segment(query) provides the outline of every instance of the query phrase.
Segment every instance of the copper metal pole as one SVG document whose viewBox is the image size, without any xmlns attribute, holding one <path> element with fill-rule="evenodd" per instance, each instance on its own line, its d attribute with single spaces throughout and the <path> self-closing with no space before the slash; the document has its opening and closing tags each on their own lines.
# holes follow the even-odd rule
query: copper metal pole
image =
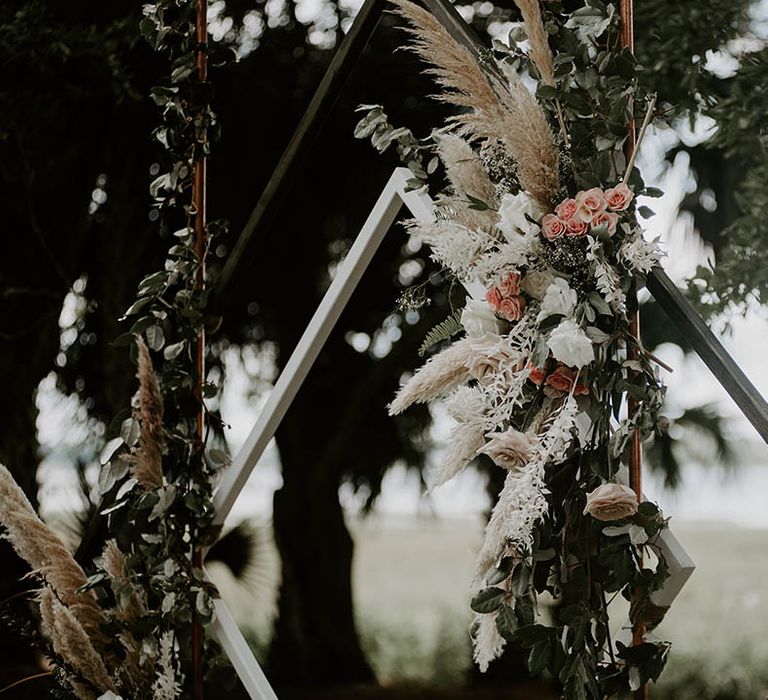
<svg viewBox="0 0 768 700">
<path fill-rule="evenodd" d="M 193 157 L 193 194 L 195 253 L 199 263 L 196 288 L 202 291 L 205 281 L 206 223 L 206 158 L 204 146 L 207 139 L 205 105 L 202 104 L 200 113 L 195 117 L 199 120 L 195 125 L 195 143 Z M 205 375 L 205 328 L 201 322 L 195 350 L 197 390 L 199 403 L 196 425 L 196 433 L 199 451 L 204 450 L 204 424 L 203 387 Z M 196 0 L 196 58 L 197 76 L 200 83 L 206 83 L 207 76 L 207 0 Z M 194 619 L 192 631 L 192 652 L 194 700 L 203 700 L 203 652 L 202 627 L 198 619 Z M 203 549 L 193 544 L 192 558 L 194 566 L 201 570 L 203 563 Z"/>
<path fill-rule="evenodd" d="M 642 501 L 642 460 L 640 434 L 636 429 L 632 436 L 629 464 L 629 482 L 637 497 L 638 501 Z M 620 40 L 622 48 L 629 48 L 633 53 L 634 44 L 633 0 L 620 0 Z M 640 336 L 640 324 L 639 311 L 636 296 L 630 301 L 630 333 L 639 340 Z M 628 163 L 636 147 L 636 134 L 634 118 L 630 116 L 625 151 Z M 632 634 L 633 645 L 642 644 L 645 633 L 645 626 L 641 623 L 633 626 Z M 644 684 L 635 693 L 636 700 L 648 700 L 648 687 Z M 629 415 L 635 414 L 638 408 L 638 402 L 630 397 L 628 404 Z M 629 354 L 631 359 L 637 359 L 637 347 L 632 347 Z M 635 291 L 630 292 L 636 295 Z"/>
</svg>

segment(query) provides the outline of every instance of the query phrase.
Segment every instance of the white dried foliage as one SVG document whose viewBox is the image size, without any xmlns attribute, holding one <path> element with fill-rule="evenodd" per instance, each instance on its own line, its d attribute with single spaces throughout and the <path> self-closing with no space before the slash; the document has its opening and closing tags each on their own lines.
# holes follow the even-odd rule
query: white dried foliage
<svg viewBox="0 0 768 700">
<path fill-rule="evenodd" d="M 157 673 L 155 682 L 153 686 L 153 700 L 174 700 L 179 697 L 181 691 L 181 687 L 177 680 L 174 667 L 173 658 L 173 635 L 169 632 L 165 632 L 161 637 L 159 643 L 159 653 L 157 663 Z"/>
<path fill-rule="evenodd" d="M 484 252 L 475 262 L 472 272 L 475 278 L 486 286 L 491 287 L 508 272 L 528 265 L 530 260 L 537 256 L 541 245 L 537 235 L 521 236 L 511 242 L 499 244 L 491 250 Z"/>
<path fill-rule="evenodd" d="M 658 239 L 652 241 L 648 241 L 644 239 L 639 231 L 627 238 L 618 251 L 618 258 L 629 270 L 633 270 L 646 274 L 659 263 L 664 254 L 658 244 Z"/>
<path fill-rule="evenodd" d="M 474 459 L 478 451 L 485 443 L 487 399 L 482 386 L 463 386 L 457 388 L 446 400 L 446 408 L 449 414 L 456 422 L 435 467 L 428 476 L 429 488 L 431 490 L 449 481 L 470 462 Z"/>
<path fill-rule="evenodd" d="M 475 614 L 476 627 L 473 637 L 473 660 L 478 664 L 480 671 L 484 673 L 487 669 L 491 661 L 501 656 L 505 646 L 505 640 L 498 631 L 496 623 L 496 613 Z"/>
<path fill-rule="evenodd" d="M 453 271 L 459 279 L 466 280 L 471 276 L 473 266 L 479 257 L 494 240 L 489 234 L 483 231 L 470 229 L 454 221 L 444 218 L 440 218 L 431 222 L 411 220 L 404 223 L 410 235 L 431 248 L 431 257 L 439 263 Z"/>
<path fill-rule="evenodd" d="M 546 489 L 544 470 L 547 463 L 562 461 L 572 441 L 572 431 L 578 410 L 577 404 L 573 396 L 568 396 L 554 417 L 546 422 L 540 435 L 539 446 L 530 462 L 519 471 L 509 472 L 486 528 L 484 542 L 476 561 L 474 577 L 476 582 L 481 582 L 509 545 L 520 551 L 531 551 L 533 546 L 533 532 L 536 522 L 547 512 Z"/>
<path fill-rule="evenodd" d="M 389 407 L 389 415 L 396 415 L 401 413 L 414 403 L 425 403 L 447 392 L 456 386 L 467 381 L 470 376 L 467 364 L 472 354 L 471 342 L 467 339 L 463 339 L 454 343 L 447 348 L 428 360 L 402 387 Z"/>
<path fill-rule="evenodd" d="M 621 288 L 619 274 L 611 264 L 606 261 L 602 251 L 600 241 L 588 235 L 587 259 L 592 264 L 598 290 L 601 295 L 615 312 L 623 312 L 625 305 L 625 296 Z"/>
</svg>

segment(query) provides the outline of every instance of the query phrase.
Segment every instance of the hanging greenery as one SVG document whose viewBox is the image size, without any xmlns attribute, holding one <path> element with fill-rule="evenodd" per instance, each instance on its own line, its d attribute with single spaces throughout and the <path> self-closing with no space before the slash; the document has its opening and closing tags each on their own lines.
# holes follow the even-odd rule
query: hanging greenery
<svg viewBox="0 0 768 700">
<path fill-rule="evenodd" d="M 131 328 L 115 342 L 129 348 L 137 365 L 138 390 L 131 409 L 115 421 L 116 431 L 103 449 L 98 483 L 109 535 L 107 545 L 88 576 L 53 532 L 41 522 L 5 469 L 0 470 L 0 486 L 5 492 L 0 516 L 18 553 L 27 560 L 42 582 L 40 601 L 42 636 L 36 639 L 53 666 L 61 697 L 177 698 L 188 683 L 193 624 L 203 625 L 211 619 L 213 588 L 196 565 L 193 553 L 214 543 L 217 533 L 213 525 L 212 497 L 213 477 L 218 466 L 205 453 L 205 439 L 211 422 L 206 415 L 199 424 L 203 398 L 214 391 L 200 376 L 197 356 L 209 290 L 204 288 L 205 253 L 226 230 L 222 222 L 209 223 L 197 242 L 194 227 L 193 177 L 195 168 L 207 154 L 218 123 L 210 105 L 210 84 L 199 79 L 195 55 L 204 49 L 212 66 L 225 65 L 235 54 L 220 44 L 212 52 L 196 43 L 196 3 L 192 0 L 164 0 L 144 6 L 141 31 L 153 48 L 169 57 L 170 71 L 166 82 L 150 92 L 163 120 L 152 134 L 160 146 L 159 171 L 149 187 L 160 235 L 170 245 L 160 268 L 142 279 L 136 300 L 124 314 Z"/>
<path fill-rule="evenodd" d="M 646 125 L 654 115 L 654 100 L 643 87 L 648 79 L 628 48 L 621 47 L 617 5 L 593 0 L 570 14 L 559 1 L 516 0 L 522 19 L 508 39 L 476 54 L 454 40 L 431 14 L 405 0 L 392 0 L 408 22 L 412 49 L 427 63 L 441 90 L 437 98 L 459 109 L 433 137 L 447 185 L 436 194 L 437 214 L 433 221 L 408 221 L 409 234 L 431 247 L 433 258 L 462 282 L 483 285 L 485 299 L 469 299 L 461 317 L 463 335 L 429 359 L 400 390 L 389 410 L 396 415 L 412 404 L 444 397 L 455 424 L 445 457 L 432 476 L 433 487 L 444 483 L 477 457 L 488 458 L 508 474 L 489 521 L 474 573 L 478 589 L 473 599 L 475 660 L 484 671 L 512 640 L 529 649 L 529 668 L 536 675 L 546 669 L 563 683 L 566 698 L 622 697 L 661 674 L 669 645 L 650 636 L 634 641 L 613 639 L 608 606 L 617 595 L 631 601 L 631 627 L 653 629 L 666 611 L 653 601 L 669 574 L 658 540 L 667 523 L 656 505 L 639 499 L 623 482 L 635 430 L 645 439 L 660 428 L 658 412 L 665 392 L 654 364 L 632 332 L 630 314 L 636 287 L 662 256 L 655 242 L 645 241 L 638 219 L 652 212 L 637 203 L 637 195 L 658 196 L 624 155 L 629 120 Z M 372 107 L 356 133 L 373 137 L 376 147 L 412 135 L 401 128 L 392 133 L 381 108 Z M 415 186 L 427 181 L 422 167 L 414 169 Z M 430 158 L 421 148 L 416 166 Z"/>
</svg>

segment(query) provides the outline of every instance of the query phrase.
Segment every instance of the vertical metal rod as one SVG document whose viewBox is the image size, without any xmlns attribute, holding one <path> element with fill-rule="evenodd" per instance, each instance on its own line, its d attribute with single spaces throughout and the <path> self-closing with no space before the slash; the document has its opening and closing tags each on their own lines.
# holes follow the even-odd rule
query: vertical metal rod
<svg viewBox="0 0 768 700">
<path fill-rule="evenodd" d="M 195 141 L 193 157 L 193 194 L 195 253 L 199 264 L 196 282 L 196 288 L 201 291 L 205 283 L 206 225 L 206 187 L 207 183 L 206 160 L 207 125 L 206 104 L 200 105 L 200 111 L 195 117 Z M 205 378 L 205 328 L 201 321 L 195 351 L 196 375 L 199 406 L 196 421 L 196 435 L 200 454 L 204 449 L 205 414 L 203 403 L 203 386 Z M 198 81 L 202 84 L 207 81 L 207 0 L 196 0 L 196 64 Z M 195 618 L 192 630 L 192 653 L 194 700 L 203 700 L 203 644 L 201 623 Z M 193 544 L 192 557 L 194 566 L 200 570 L 203 565 L 203 548 Z"/>
<path fill-rule="evenodd" d="M 630 486 L 636 494 L 638 501 L 642 500 L 642 459 L 640 435 L 639 430 L 635 430 L 632 437 L 629 465 L 629 476 Z M 634 52 L 633 0 L 620 0 L 620 42 L 622 47 Z M 632 298 L 629 305 L 630 321 L 630 332 L 639 342 L 640 334 L 640 318 L 636 295 L 636 290 L 631 290 Z M 630 116 L 625 151 L 629 163 L 636 146 L 635 117 Z M 640 623 L 633 626 L 632 635 L 633 645 L 642 644 L 645 634 L 645 626 Z M 647 685 L 643 684 L 635 693 L 635 700 L 647 700 L 648 696 Z M 638 409 L 638 402 L 630 397 L 628 405 L 629 415 L 634 414 Z M 630 348 L 630 359 L 637 359 L 637 346 Z"/>
</svg>

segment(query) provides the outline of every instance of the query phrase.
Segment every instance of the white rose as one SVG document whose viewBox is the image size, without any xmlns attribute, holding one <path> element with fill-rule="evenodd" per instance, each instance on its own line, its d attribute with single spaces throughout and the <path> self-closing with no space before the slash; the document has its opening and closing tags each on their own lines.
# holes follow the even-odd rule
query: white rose
<svg viewBox="0 0 768 700">
<path fill-rule="evenodd" d="M 541 271 L 535 270 L 529 270 L 521 280 L 521 289 L 532 298 L 539 300 L 543 299 L 548 288 L 557 278 L 550 270 Z"/>
<path fill-rule="evenodd" d="M 502 198 L 499 209 L 499 221 L 497 225 L 505 237 L 510 243 L 525 235 L 535 234 L 538 230 L 537 226 L 529 221 L 526 214 L 537 221 L 541 218 L 542 213 L 534 199 L 524 191 L 515 195 L 505 194 Z"/>
<path fill-rule="evenodd" d="M 541 305 L 541 310 L 538 316 L 538 321 L 541 321 L 551 316 L 558 314 L 567 317 L 571 317 L 578 301 L 578 297 L 575 291 L 570 288 L 567 281 L 561 278 L 556 278 L 547 289 Z"/>
<path fill-rule="evenodd" d="M 579 326 L 571 320 L 565 319 L 553 330 L 548 340 L 548 346 L 557 360 L 570 367 L 580 368 L 594 360 L 594 353 L 592 343 Z"/>
<path fill-rule="evenodd" d="M 633 515 L 637 512 L 638 504 L 635 492 L 629 487 L 613 483 L 606 483 L 598 487 L 587 495 L 586 505 L 584 511 L 584 515 L 588 514 L 600 521 L 614 521 Z"/>
<path fill-rule="evenodd" d="M 468 299 L 467 304 L 461 315 L 461 323 L 470 338 L 480 338 L 488 334 L 498 334 L 501 330 L 501 323 L 496 317 L 493 311 L 487 303 L 483 301 L 472 299 Z"/>
</svg>

